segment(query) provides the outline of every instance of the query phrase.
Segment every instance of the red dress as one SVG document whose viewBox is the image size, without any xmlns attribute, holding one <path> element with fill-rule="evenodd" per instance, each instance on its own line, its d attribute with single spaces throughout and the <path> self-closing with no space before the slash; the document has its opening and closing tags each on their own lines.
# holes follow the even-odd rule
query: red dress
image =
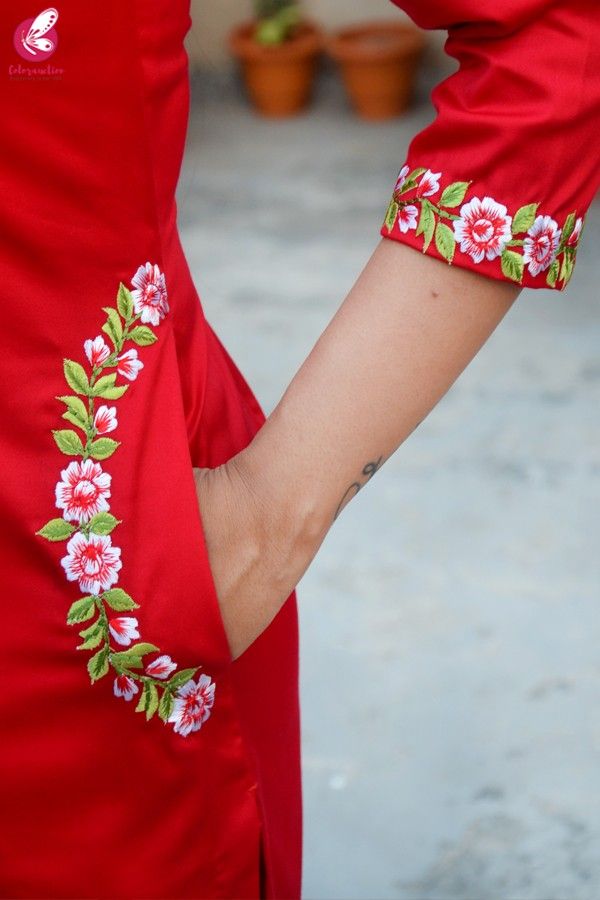
<svg viewBox="0 0 600 900">
<path fill-rule="evenodd" d="M 205 319 L 179 242 L 174 198 L 187 127 L 188 81 L 183 39 L 189 26 L 188 0 L 64 0 L 59 9 L 32 10 L 29 0 L 2 5 L 0 280 L 2 302 L 0 515 L 2 566 L 0 805 L 0 895 L 12 897 L 199 898 L 296 898 L 300 895 L 301 809 L 296 596 L 293 592 L 274 621 L 240 659 L 232 663 L 212 579 L 193 479 L 193 466 L 217 466 L 246 446 L 265 418 L 245 379 Z M 458 265 L 534 286 L 562 287 L 570 277 L 585 211 L 598 185 L 596 130 L 599 97 L 596 0 L 507 0 L 485 15 L 481 0 L 401 3 L 423 27 L 449 27 L 449 51 L 460 57 L 461 70 L 437 90 L 438 120 L 415 139 L 398 180 L 382 233 Z"/>
<path fill-rule="evenodd" d="M 0 895 L 7 897 L 200 898 L 299 897 L 301 816 L 299 745 L 297 612 L 295 594 L 249 650 L 232 664 L 207 557 L 191 467 L 220 465 L 247 444 L 265 417 L 239 371 L 205 319 L 178 238 L 174 194 L 182 158 L 188 111 L 188 74 L 183 39 L 189 25 L 188 0 L 64 0 L 55 12 L 16 0 L 2 6 L 0 269 L 3 317 L 0 368 L 2 422 L 0 495 L 2 571 L 0 801 Z"/>
</svg>

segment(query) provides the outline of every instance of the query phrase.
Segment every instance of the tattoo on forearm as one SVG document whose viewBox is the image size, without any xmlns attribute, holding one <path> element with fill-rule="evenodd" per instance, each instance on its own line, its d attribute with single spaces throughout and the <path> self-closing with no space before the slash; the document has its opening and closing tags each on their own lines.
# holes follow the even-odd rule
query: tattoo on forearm
<svg viewBox="0 0 600 900">
<path fill-rule="evenodd" d="M 346 490 L 334 514 L 333 521 L 335 521 L 342 509 L 350 499 L 358 493 L 358 492 L 383 464 L 383 456 L 380 456 L 378 460 L 368 462 L 363 468 L 361 474 L 367 477 L 365 481 L 354 481 Z M 347 496 L 351 493 L 351 497 Z"/>
</svg>

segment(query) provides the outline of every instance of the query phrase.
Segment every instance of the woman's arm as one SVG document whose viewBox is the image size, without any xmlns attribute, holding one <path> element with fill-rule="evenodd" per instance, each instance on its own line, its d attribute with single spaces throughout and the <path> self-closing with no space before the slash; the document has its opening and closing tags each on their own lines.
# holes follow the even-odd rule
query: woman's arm
<svg viewBox="0 0 600 900">
<path fill-rule="evenodd" d="M 435 406 L 492 333 L 519 293 L 519 287 L 447 265 L 401 244 L 382 239 L 355 284 L 287 388 L 284 395 L 248 447 L 217 469 L 197 469 L 197 487 L 204 520 L 209 558 L 233 657 L 238 657 L 267 626 L 305 572 L 334 521 L 343 508 Z"/>
</svg>

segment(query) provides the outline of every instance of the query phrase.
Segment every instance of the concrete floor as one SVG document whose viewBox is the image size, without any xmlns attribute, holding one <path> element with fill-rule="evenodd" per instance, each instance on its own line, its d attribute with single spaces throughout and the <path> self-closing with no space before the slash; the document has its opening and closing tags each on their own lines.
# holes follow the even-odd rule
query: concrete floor
<svg viewBox="0 0 600 900">
<path fill-rule="evenodd" d="M 600 240 L 599 207 L 592 210 L 574 278 L 567 293 L 525 291 L 481 352 L 427 419 L 337 520 L 298 591 L 301 610 L 305 837 L 304 896 L 308 900 L 371 898 L 417 900 L 595 900 L 600 896 L 600 310 L 596 248 Z M 337 87 L 325 82 L 309 115 L 276 124 L 254 118 L 235 88 L 197 81 L 186 159 L 180 186 L 180 220 L 185 248 L 207 315 L 269 413 L 375 247 L 391 188 L 410 136 L 433 116 L 422 84 L 419 104 L 404 119 L 371 127 L 352 118 Z"/>
</svg>

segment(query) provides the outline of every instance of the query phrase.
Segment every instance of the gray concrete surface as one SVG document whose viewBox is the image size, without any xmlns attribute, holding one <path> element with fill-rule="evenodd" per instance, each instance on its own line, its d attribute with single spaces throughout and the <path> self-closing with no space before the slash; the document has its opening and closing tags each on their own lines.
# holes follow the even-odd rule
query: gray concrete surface
<svg viewBox="0 0 600 900">
<path fill-rule="evenodd" d="M 301 611 L 305 842 L 304 895 L 307 900 L 378 898 L 409 900 L 596 900 L 600 895 L 600 374 L 599 209 L 592 211 L 574 278 L 567 293 L 525 291 L 481 352 L 427 419 L 340 516 L 298 589 Z M 351 117 L 336 86 L 323 85 L 311 113 L 293 121 L 272 124 L 253 117 L 237 91 L 200 79 L 196 83 L 187 154 L 180 187 L 182 237 L 206 313 L 269 413 L 334 312 L 375 245 L 392 184 L 410 136 L 433 115 L 423 83 L 418 106 L 404 119 L 372 127 Z"/>
</svg>

